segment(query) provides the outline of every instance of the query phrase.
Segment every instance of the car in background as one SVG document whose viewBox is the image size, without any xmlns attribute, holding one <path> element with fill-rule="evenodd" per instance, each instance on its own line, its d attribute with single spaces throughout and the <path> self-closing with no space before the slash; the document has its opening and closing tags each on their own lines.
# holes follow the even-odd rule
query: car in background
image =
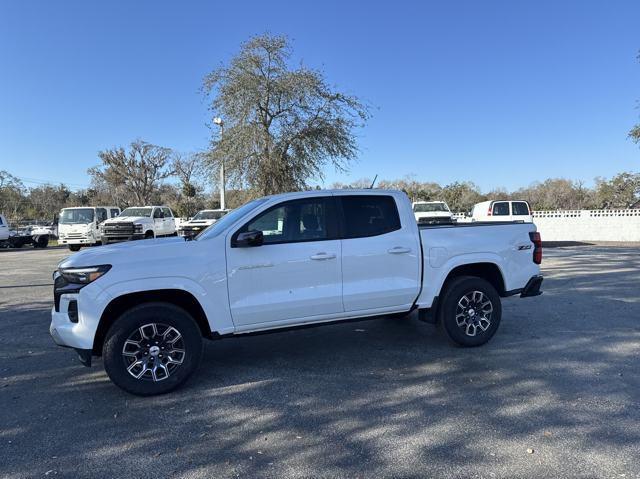
<svg viewBox="0 0 640 479">
<path fill-rule="evenodd" d="M 526 223 L 533 223 L 530 206 L 525 200 L 491 200 L 475 204 L 472 211 L 472 222 L 505 221 L 522 221 Z"/>
<path fill-rule="evenodd" d="M 120 208 L 113 206 L 97 206 L 93 207 L 77 207 L 63 208 L 60 213 L 58 224 L 58 245 L 67 245 L 70 251 L 79 251 L 82 246 L 89 246 L 101 244 L 102 240 L 102 236 L 100 231 L 102 223 L 107 220 L 119 216 L 120 212 Z"/>
<path fill-rule="evenodd" d="M 165 206 L 146 206 L 142 207 L 129 207 L 122 211 L 118 217 L 106 220 L 102 225 L 101 236 L 103 245 L 111 242 L 124 241 L 139 239 L 148 239 L 166 236 L 176 236 L 176 227 L 173 213 L 169 207 Z"/>
<path fill-rule="evenodd" d="M 180 224 L 178 228 L 178 235 L 187 238 L 193 238 L 227 214 L 229 210 L 214 209 L 200 210 L 194 217 L 187 221 Z"/>
<path fill-rule="evenodd" d="M 412 203 L 412 207 L 416 221 L 422 224 L 444 224 L 453 222 L 453 214 L 445 201 L 418 201 Z"/>
</svg>

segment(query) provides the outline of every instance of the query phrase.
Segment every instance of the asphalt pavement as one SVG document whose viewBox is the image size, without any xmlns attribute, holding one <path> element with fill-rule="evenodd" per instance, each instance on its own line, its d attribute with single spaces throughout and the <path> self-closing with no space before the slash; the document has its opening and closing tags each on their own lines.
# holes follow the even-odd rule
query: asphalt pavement
<svg viewBox="0 0 640 479">
<path fill-rule="evenodd" d="M 543 297 L 505 300 L 502 325 L 489 345 L 467 350 L 450 345 L 434 326 L 413 319 L 383 319 L 206 343 L 203 365 L 184 388 L 165 396 L 146 398 L 132 397 L 110 383 L 98 359 L 92 368 L 83 368 L 73 352 L 53 345 L 48 332 L 52 302 L 51 271 L 68 252 L 63 249 L 0 251 L 0 478 L 48 477 L 186 477 L 429 477 L 528 478 L 557 477 L 638 478 L 640 469 L 640 247 L 582 246 L 545 249 Z"/>
</svg>

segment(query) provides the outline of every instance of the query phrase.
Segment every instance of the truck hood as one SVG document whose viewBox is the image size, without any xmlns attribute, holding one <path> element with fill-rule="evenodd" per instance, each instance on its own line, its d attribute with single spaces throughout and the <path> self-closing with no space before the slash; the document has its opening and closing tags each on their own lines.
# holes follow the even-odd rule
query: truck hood
<svg viewBox="0 0 640 479">
<path fill-rule="evenodd" d="M 196 226 L 209 226 L 215 223 L 218 220 L 214 220 L 212 219 L 210 220 L 190 220 L 183 223 L 183 225 Z"/>
<path fill-rule="evenodd" d="M 136 223 L 145 223 L 153 221 L 151 218 L 147 217 L 123 216 L 118 216 L 120 217 L 113 218 L 105 221 L 103 224 L 129 223 L 131 222 Z"/>
<path fill-rule="evenodd" d="M 66 258 L 59 263 L 58 267 L 86 267 L 106 264 L 115 265 L 129 263 L 133 260 L 137 262 L 152 261 L 157 262 L 159 258 L 163 258 L 181 256 L 189 245 L 184 239 L 176 237 L 149 239 L 115 244 L 85 249 Z"/>
</svg>

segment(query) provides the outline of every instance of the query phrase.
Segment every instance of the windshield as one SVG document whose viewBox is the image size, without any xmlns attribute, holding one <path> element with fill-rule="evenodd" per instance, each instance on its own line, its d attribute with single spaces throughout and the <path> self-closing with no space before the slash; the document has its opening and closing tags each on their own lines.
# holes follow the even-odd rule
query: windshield
<svg viewBox="0 0 640 479">
<path fill-rule="evenodd" d="M 240 207 L 229 212 L 225 215 L 222 218 L 206 229 L 195 238 L 197 240 L 212 238 L 217 236 L 229 226 L 265 202 L 268 198 L 259 198 L 261 199 L 254 200 Z"/>
<path fill-rule="evenodd" d="M 425 212 L 449 212 L 449 211 L 445 204 L 439 202 L 437 203 L 420 203 L 414 204 L 413 211 L 418 213 Z"/>
<path fill-rule="evenodd" d="M 94 208 L 83 208 L 81 209 L 63 209 L 60 214 L 59 224 L 86 224 L 94 222 Z"/>
<path fill-rule="evenodd" d="M 129 216 L 134 217 L 151 217 L 152 208 L 127 208 L 118 216 L 123 217 Z"/>
<path fill-rule="evenodd" d="M 218 211 L 204 210 L 197 213 L 191 220 L 218 220 L 228 212 L 224 211 Z"/>
</svg>

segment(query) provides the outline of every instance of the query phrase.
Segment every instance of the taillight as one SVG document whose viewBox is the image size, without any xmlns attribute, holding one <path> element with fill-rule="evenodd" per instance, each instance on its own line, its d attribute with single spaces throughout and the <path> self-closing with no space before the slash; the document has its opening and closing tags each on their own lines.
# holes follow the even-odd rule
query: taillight
<svg viewBox="0 0 640 479">
<path fill-rule="evenodd" d="M 487 213 L 488 216 L 492 216 L 492 207 L 490 206 Z"/>
<path fill-rule="evenodd" d="M 542 245 L 541 236 L 539 232 L 529 232 L 530 240 L 534 243 L 533 258 L 533 262 L 539 265 L 542 261 Z"/>
</svg>

